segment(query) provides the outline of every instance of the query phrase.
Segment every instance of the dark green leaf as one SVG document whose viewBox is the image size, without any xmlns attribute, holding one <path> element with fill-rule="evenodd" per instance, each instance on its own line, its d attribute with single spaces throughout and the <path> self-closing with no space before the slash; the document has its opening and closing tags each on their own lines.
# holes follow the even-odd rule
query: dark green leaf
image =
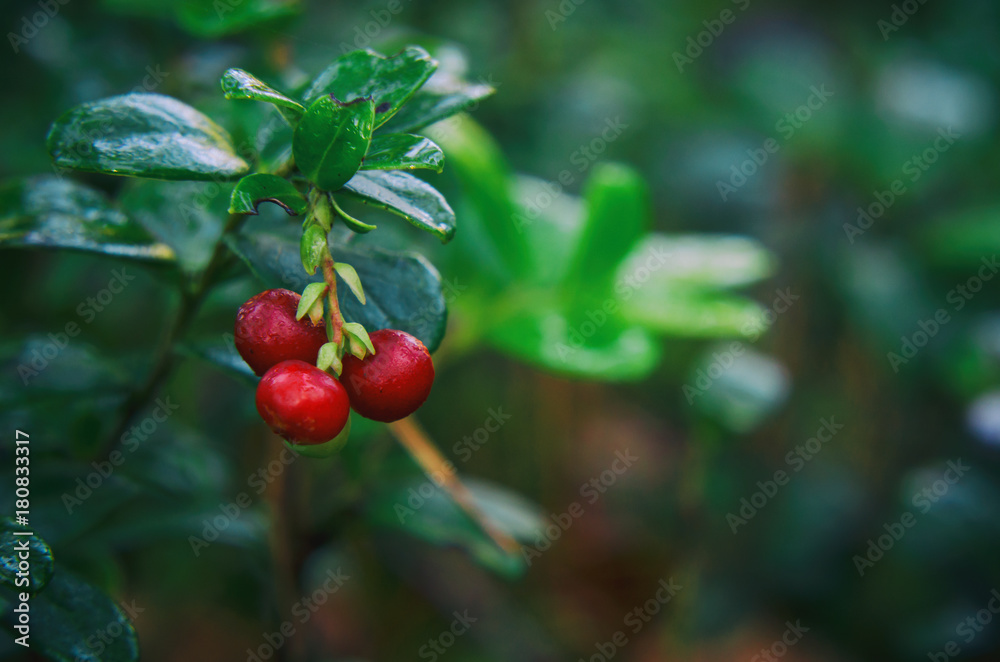
<svg viewBox="0 0 1000 662">
<path fill-rule="evenodd" d="M 332 252 L 338 259 L 350 263 L 356 270 L 365 288 L 367 304 L 361 305 L 346 286 L 337 288 L 339 303 L 346 319 L 360 323 L 371 331 L 387 328 L 403 330 L 417 337 L 433 352 L 444 337 L 447 312 L 439 274 L 426 259 L 416 253 L 394 253 L 376 247 L 336 246 Z M 241 235 L 228 239 L 230 246 L 266 286 L 302 291 L 309 282 L 319 282 L 319 276 L 308 276 L 303 269 L 296 240 L 258 232 L 254 236 Z"/>
<path fill-rule="evenodd" d="M 242 380 L 255 384 L 260 380 L 235 349 L 234 340 L 230 333 L 224 341 L 201 341 L 188 344 L 178 344 L 177 349 L 178 353 L 205 361 Z"/>
<path fill-rule="evenodd" d="M 229 213 L 249 214 L 257 215 L 260 202 L 271 202 L 280 206 L 290 215 L 298 215 L 304 213 L 308 207 L 307 201 L 297 189 L 286 179 L 270 174 L 257 173 L 245 177 L 238 181 L 233 191 L 230 202 Z"/>
<path fill-rule="evenodd" d="M 467 109 L 495 93 L 495 89 L 486 83 L 469 83 L 448 72 L 440 71 L 432 76 L 413 96 L 397 114 L 382 127 L 382 131 L 407 133 L 416 131 Z"/>
<path fill-rule="evenodd" d="M 291 124 L 295 124 L 305 112 L 305 108 L 297 102 L 285 96 L 264 83 L 251 74 L 241 69 L 231 68 L 225 72 L 221 80 L 221 86 L 227 99 L 240 99 L 261 101 L 273 104 Z"/>
<path fill-rule="evenodd" d="M 437 236 L 444 242 L 450 241 L 455 231 L 455 214 L 443 196 L 438 191 L 428 184 L 408 173 L 396 171 L 363 171 L 358 173 L 344 185 L 344 191 L 354 195 L 364 202 L 401 216 L 417 227 L 429 231 Z"/>
<path fill-rule="evenodd" d="M 153 235 L 171 247 L 177 255 L 177 259 L 185 271 L 193 274 L 206 266 L 211 257 L 215 245 L 222 233 L 233 186 L 226 184 L 190 182 L 162 182 L 145 180 L 131 182 L 121 197 L 121 204 L 124 211 Z"/>
<path fill-rule="evenodd" d="M 18 592 L 38 593 L 49 583 L 53 573 L 54 565 L 52 552 L 47 543 L 25 527 L 19 526 L 10 518 L 5 518 L 0 521 L 0 583 Z M 28 564 L 29 571 L 22 577 L 18 577 L 19 565 L 23 560 Z M 24 551 L 21 545 L 28 545 L 27 557 L 23 558 Z"/>
<path fill-rule="evenodd" d="M 110 598 L 100 590 L 78 578 L 64 569 L 59 569 L 45 589 L 31 600 L 31 631 L 30 642 L 32 647 L 56 662 L 77 662 L 84 660 L 107 662 L 133 662 L 139 659 L 138 642 L 134 628 L 122 609 Z M 12 628 L 12 615 L 8 614 L 4 622 L 8 629 Z M 100 639 L 96 635 L 100 633 L 117 633 L 115 637 L 107 636 Z"/>
<path fill-rule="evenodd" d="M 345 103 L 358 98 L 372 98 L 375 105 L 375 127 L 380 126 L 392 117 L 437 68 L 437 62 L 422 48 L 412 46 L 391 57 L 386 57 L 370 50 L 359 50 L 348 53 L 336 60 L 317 77 L 305 95 L 305 100 L 310 103 L 324 95 L 332 95 Z"/>
<path fill-rule="evenodd" d="M 374 137 L 362 164 L 361 170 L 396 170 L 430 169 L 440 172 L 443 166 L 444 155 L 440 147 L 428 138 L 409 134 L 389 134 Z"/>
<path fill-rule="evenodd" d="M 102 193 L 67 179 L 53 176 L 39 176 L 31 179 L 10 183 L 0 188 L 0 247 L 50 247 L 99 252 L 111 255 L 146 260 L 172 261 L 176 256 L 169 246 L 158 242 L 142 227 L 111 206 Z"/>
<path fill-rule="evenodd" d="M 515 577 L 523 573 L 526 567 L 524 555 L 511 556 L 499 548 L 452 500 L 442 489 L 434 487 L 433 493 L 417 508 L 412 508 L 409 500 L 412 490 L 420 489 L 423 496 L 429 481 L 418 479 L 400 486 L 380 491 L 369 503 L 367 515 L 376 524 L 400 529 L 433 543 L 446 546 L 457 545 L 466 550 L 477 562 L 505 576 Z M 519 495 L 484 481 L 467 480 L 466 484 L 483 513 L 501 530 L 520 542 L 532 544 L 543 538 L 545 523 L 540 509 Z"/>
<path fill-rule="evenodd" d="M 173 180 L 211 180 L 237 178 L 248 171 L 249 165 L 236 154 L 227 133 L 203 114 L 176 99 L 158 94 L 132 93 L 80 105 L 67 112 L 54 122 L 47 137 L 48 150 L 58 167 L 120 175 Z"/>
<path fill-rule="evenodd" d="M 299 0 L 182 0 L 175 10 L 180 23 L 186 30 L 195 35 L 205 37 L 217 37 L 238 32 L 273 21 L 297 15 L 300 10 Z"/>
<path fill-rule="evenodd" d="M 304 175 L 321 189 L 327 191 L 334 191 L 340 188 L 356 173 L 369 146 L 374 118 L 374 105 L 370 99 L 360 99 L 344 104 L 329 96 L 324 96 L 313 103 L 295 129 L 293 141 L 293 152 L 296 163 Z"/>
<path fill-rule="evenodd" d="M 615 164 L 602 164 L 594 167 L 585 191 L 586 213 L 579 238 L 564 278 L 564 289 L 573 292 L 610 291 L 616 268 L 630 250 L 642 236 L 649 224 L 649 199 L 647 187 L 640 175 L 630 168 Z"/>
</svg>

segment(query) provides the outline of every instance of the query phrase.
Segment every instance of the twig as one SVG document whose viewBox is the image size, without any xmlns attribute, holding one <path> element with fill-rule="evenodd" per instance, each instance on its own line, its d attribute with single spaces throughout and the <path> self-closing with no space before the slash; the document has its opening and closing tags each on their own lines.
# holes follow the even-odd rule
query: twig
<svg viewBox="0 0 1000 662">
<path fill-rule="evenodd" d="M 465 513 L 478 524 L 497 546 L 505 552 L 512 555 L 520 553 L 521 547 L 517 541 L 505 532 L 496 527 L 476 503 L 472 493 L 459 479 L 451 464 L 444 458 L 433 442 L 418 424 L 411 416 L 389 424 L 390 431 L 429 477 L 442 486 Z"/>
</svg>

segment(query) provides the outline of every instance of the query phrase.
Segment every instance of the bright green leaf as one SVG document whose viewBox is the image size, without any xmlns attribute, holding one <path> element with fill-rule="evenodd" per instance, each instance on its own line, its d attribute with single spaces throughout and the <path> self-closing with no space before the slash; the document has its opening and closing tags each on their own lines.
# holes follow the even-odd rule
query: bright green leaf
<svg viewBox="0 0 1000 662">
<path fill-rule="evenodd" d="M 361 170 L 397 170 L 429 169 L 439 172 L 443 169 L 444 154 L 439 146 L 428 138 L 409 134 L 388 134 L 374 137 L 362 164 Z"/>
<path fill-rule="evenodd" d="M 323 191 L 334 191 L 341 188 L 359 169 L 370 142 L 374 116 L 374 105 L 370 99 L 360 99 L 344 104 L 329 96 L 323 96 L 312 104 L 295 129 L 293 141 L 293 152 L 296 163 L 304 175 Z"/>
<path fill-rule="evenodd" d="M 601 164 L 594 168 L 585 190 L 586 213 L 576 247 L 563 281 L 564 290 L 572 296 L 581 291 L 590 293 L 611 291 L 614 273 L 619 264 L 644 233 L 649 224 L 649 196 L 647 187 L 641 176 L 630 168 L 616 164 Z"/>
<path fill-rule="evenodd" d="M 377 228 L 377 226 L 363 222 L 346 213 L 339 205 L 331 193 L 328 198 L 333 208 L 347 227 L 356 233 L 365 234 Z"/>
<path fill-rule="evenodd" d="M 310 312 L 310 309 L 326 295 L 328 288 L 327 284 L 325 283 L 311 283 L 305 287 L 302 293 L 296 314 L 296 319 L 300 320 Z"/>
<path fill-rule="evenodd" d="M 251 74 L 241 69 L 231 68 L 225 72 L 221 80 L 221 86 L 227 99 L 233 100 L 238 99 L 262 101 L 273 104 L 291 125 L 295 125 L 305 112 L 305 108 L 297 102 L 285 96 L 264 83 Z"/>
<path fill-rule="evenodd" d="M 681 286 L 662 288 L 650 284 L 636 289 L 631 297 L 622 304 L 622 315 L 629 321 L 661 334 L 685 337 L 722 337 L 739 336 L 756 338 L 767 325 L 764 321 L 764 309 L 754 301 L 725 293 Z"/>
<path fill-rule="evenodd" d="M 444 337 L 447 312 L 440 276 L 431 264 L 419 254 L 392 252 L 373 247 L 344 245 L 337 248 L 337 256 L 353 265 L 365 286 L 367 305 L 361 305 L 350 292 L 338 290 L 339 303 L 346 320 L 359 322 L 367 329 L 399 329 L 417 337 L 433 352 Z M 227 239 L 229 245 L 266 287 L 277 287 L 302 291 L 308 283 L 321 280 L 318 275 L 310 277 L 303 269 L 295 239 L 264 233 L 251 235 L 239 235 Z"/>
<path fill-rule="evenodd" d="M 344 185 L 344 191 L 357 197 L 366 203 L 401 216 L 417 227 L 432 233 L 444 242 L 450 241 L 455 231 L 455 214 L 443 196 L 435 189 L 428 184 L 408 173 L 397 171 L 363 171 L 358 173 Z"/>
<path fill-rule="evenodd" d="M 647 376 L 657 364 L 661 355 L 661 348 L 656 338 L 641 326 L 627 323 L 599 307 L 571 314 L 552 308 L 547 308 L 535 297 L 526 296 L 515 308 L 519 311 L 493 327 L 489 334 L 490 343 L 519 358 L 554 372 L 582 378 L 612 381 L 637 380 Z"/>
<path fill-rule="evenodd" d="M 340 365 L 340 361 L 337 355 L 338 348 L 337 343 L 332 342 L 328 342 L 320 347 L 317 360 L 317 367 L 321 370 L 326 371 L 332 366 L 336 365 L 343 369 Z M 340 370 L 336 371 L 339 375 Z"/>
<path fill-rule="evenodd" d="M 355 323 L 345 323 L 342 327 L 345 334 L 349 336 L 352 340 L 361 345 L 368 354 L 374 355 L 376 351 L 365 328 L 361 324 Z M 364 358 L 364 355 L 357 358 Z"/>
<path fill-rule="evenodd" d="M 48 151 L 59 167 L 110 174 L 172 180 L 214 180 L 237 178 L 249 170 L 248 164 L 237 155 L 225 130 L 197 110 L 173 98 L 159 94 L 131 93 L 80 105 L 63 114 L 53 123 L 47 138 Z"/>
<path fill-rule="evenodd" d="M 348 53 L 337 59 L 317 77 L 305 95 L 306 102 L 311 103 L 322 96 L 332 95 L 345 103 L 359 98 L 370 98 L 374 101 L 375 127 L 380 126 L 392 117 L 437 68 L 437 64 L 423 48 L 412 46 L 391 57 L 386 57 L 370 50 L 359 50 Z"/>
<path fill-rule="evenodd" d="M 308 207 L 307 201 L 297 189 L 286 179 L 270 174 L 257 173 L 250 175 L 239 180 L 234 189 L 230 200 L 229 213 L 247 214 L 256 215 L 261 202 L 271 202 L 280 206 L 290 215 L 298 215 L 304 213 Z"/>
<path fill-rule="evenodd" d="M 302 264 L 307 273 L 311 275 L 314 274 L 324 258 L 328 253 L 328 244 L 326 231 L 318 225 L 311 224 L 307 226 L 302 235 L 300 243 L 300 255 Z"/>
<path fill-rule="evenodd" d="M 17 525 L 11 518 L 3 518 L 0 522 L 0 583 L 18 592 L 24 591 L 34 594 L 42 590 L 49 582 L 54 571 L 54 564 L 52 551 L 44 540 L 32 533 L 30 529 Z M 20 560 L 27 560 L 30 565 L 30 572 L 27 577 L 29 583 L 26 587 L 17 585 Z M 20 546 L 26 544 L 28 548 L 28 559 L 22 559 Z"/>
<path fill-rule="evenodd" d="M 686 235 L 670 236 L 651 233 L 638 242 L 618 269 L 617 276 L 619 281 L 642 280 L 641 288 L 666 290 L 678 285 L 703 288 L 730 288 L 746 286 L 768 277 L 774 272 L 776 260 L 759 242 L 746 237 L 722 235 Z"/>
<path fill-rule="evenodd" d="M 158 242 L 140 225 L 112 206 L 102 193 L 67 179 L 53 176 L 41 176 L 10 183 L 0 187 L 0 247 L 46 247 L 96 252 L 117 256 L 143 260 L 172 261 L 176 258 L 174 252 L 168 245 Z"/>
<path fill-rule="evenodd" d="M 340 262 L 336 262 L 334 266 L 336 272 L 344 281 L 361 304 L 365 304 L 366 300 L 361 281 L 355 269 L 349 264 Z"/>
</svg>

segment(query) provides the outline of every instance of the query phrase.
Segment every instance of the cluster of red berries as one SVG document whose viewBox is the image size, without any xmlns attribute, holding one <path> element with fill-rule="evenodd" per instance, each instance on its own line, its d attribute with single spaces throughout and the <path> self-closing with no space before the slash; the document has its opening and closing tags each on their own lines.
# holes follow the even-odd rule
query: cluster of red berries
<svg viewBox="0 0 1000 662">
<path fill-rule="evenodd" d="M 429 352 L 420 340 L 405 332 L 389 329 L 376 331 L 369 336 L 375 352 L 360 359 L 352 355 L 344 355 L 339 379 L 315 366 L 320 349 L 328 340 L 325 325 L 313 323 L 308 316 L 295 319 L 301 296 L 289 290 L 272 289 L 252 297 L 239 308 L 235 325 L 235 348 L 258 376 L 263 376 L 256 391 L 256 406 L 262 418 L 274 432 L 291 443 L 301 445 L 323 444 L 336 438 L 347 426 L 351 408 L 364 417 L 382 422 L 390 422 L 406 417 L 422 405 L 429 393 L 434 379 L 434 368 Z"/>
</svg>

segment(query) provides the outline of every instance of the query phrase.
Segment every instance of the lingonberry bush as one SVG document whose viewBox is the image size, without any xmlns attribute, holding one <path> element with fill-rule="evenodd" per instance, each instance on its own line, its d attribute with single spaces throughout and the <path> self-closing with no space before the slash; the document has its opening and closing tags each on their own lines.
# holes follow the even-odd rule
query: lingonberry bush
<svg viewBox="0 0 1000 662">
<path fill-rule="evenodd" d="M 84 103 L 54 119 L 46 143 L 58 173 L 7 183 L 2 192 L 2 247 L 61 249 L 103 254 L 149 272 L 148 287 L 170 287 L 177 297 L 162 344 L 134 366 L 90 372 L 87 356 L 74 356 L 75 376 L 98 396 L 109 381 L 118 395 L 95 401 L 73 391 L 65 403 L 69 419 L 80 406 L 91 418 L 61 458 L 95 470 L 77 482 L 52 468 L 39 468 L 31 526 L 6 521 L 2 534 L 4 600 L 13 604 L 16 590 L 32 593 L 32 642 L 53 659 L 135 660 L 138 644 L 128 614 L 94 581 L 92 569 L 61 565 L 58 552 L 85 534 L 96 556 L 138 538 L 137 518 L 163 538 L 184 541 L 197 558 L 217 542 L 239 546 L 245 538 L 270 537 L 275 574 L 302 573 L 302 551 L 364 525 L 399 529 L 437 544 L 460 547 L 485 568 L 510 578 L 525 572 L 545 535 L 538 508 L 494 485 L 463 482 L 412 415 L 433 395 L 435 353 L 452 318 L 448 359 L 455 362 L 477 347 L 489 346 L 542 369 L 588 379 L 625 380 L 647 376 L 661 357 L 661 335 L 704 337 L 752 335 L 760 306 L 730 291 L 768 276 L 772 259 L 757 244 L 742 238 L 668 237 L 648 232 L 648 193 L 641 177 L 624 165 L 594 166 L 582 202 L 549 182 L 512 174 L 491 137 L 465 112 L 494 91 L 442 67 L 425 49 L 412 45 L 389 57 L 368 49 L 345 53 L 313 78 L 281 91 L 240 68 L 227 70 L 219 92 L 234 104 L 257 104 L 270 109 L 256 126 L 240 125 L 240 141 L 201 111 L 171 96 L 141 91 Z M 128 461 L 128 479 L 115 473 L 149 435 L 141 415 L 154 402 L 154 423 L 164 423 L 174 410 L 161 389 L 187 359 L 205 361 L 257 389 L 243 398 L 276 436 L 248 485 L 282 482 L 285 464 L 311 462 L 313 480 L 292 486 L 308 515 L 283 509 L 263 524 L 250 517 L 250 497 L 219 505 L 173 498 L 196 465 L 210 483 L 215 470 L 197 443 L 150 451 Z M 151 464 L 177 472 L 161 486 L 172 499 L 134 502 L 130 518 L 115 510 L 150 479 L 142 473 Z M 257 292 L 219 320 L 197 323 L 207 300 L 230 300 L 232 285 L 250 274 Z M 456 297 L 426 257 L 405 247 L 419 230 L 445 243 L 437 264 L 463 291 Z M 365 443 L 382 422 L 401 445 L 405 460 L 381 461 L 386 449 Z M 17 368 L 24 386 L 57 379 L 56 367 L 25 360 Z M 458 195 L 462 232 L 447 198 L 413 170 L 436 177 L 447 163 L 452 171 L 444 183 Z M 14 553 L 20 539 L 32 547 L 34 568 L 30 586 L 19 583 Z M 413 502 L 414 486 L 426 483 L 430 476 L 435 489 Z M 131 179 L 119 188 L 101 186 L 109 175 Z M 416 229 L 385 233 L 400 218 Z M 287 600 L 288 577 L 275 601 Z M 80 353 L 56 337 L 60 351 Z"/>
</svg>

